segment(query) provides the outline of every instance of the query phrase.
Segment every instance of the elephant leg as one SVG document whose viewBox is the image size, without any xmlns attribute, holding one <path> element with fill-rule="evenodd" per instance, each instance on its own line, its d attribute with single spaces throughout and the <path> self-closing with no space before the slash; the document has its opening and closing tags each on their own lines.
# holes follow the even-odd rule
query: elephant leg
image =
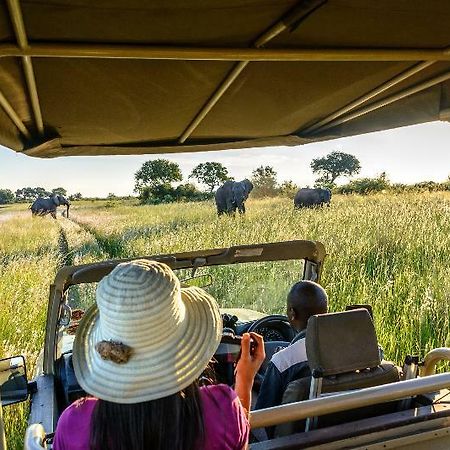
<svg viewBox="0 0 450 450">
<path fill-rule="evenodd" d="M 227 199 L 226 204 L 226 210 L 227 214 L 234 214 L 236 209 L 236 206 L 232 200 Z"/>
<path fill-rule="evenodd" d="M 226 212 L 226 204 L 223 202 L 216 201 L 216 207 L 218 216 L 220 216 Z"/>
<path fill-rule="evenodd" d="M 245 205 L 243 202 L 239 207 L 238 205 L 238 210 L 241 215 L 244 214 L 245 214 L 246 210 L 245 209 Z"/>
</svg>

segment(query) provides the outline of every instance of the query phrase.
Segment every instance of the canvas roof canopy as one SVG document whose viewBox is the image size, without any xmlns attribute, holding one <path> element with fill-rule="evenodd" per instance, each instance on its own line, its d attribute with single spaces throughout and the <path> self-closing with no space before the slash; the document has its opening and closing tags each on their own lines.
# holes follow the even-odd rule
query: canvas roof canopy
<svg viewBox="0 0 450 450">
<path fill-rule="evenodd" d="M 439 0 L 193 0 L 95 0 L 21 0 L 4 0 L 0 5 L 0 145 L 38 158 L 74 155 L 138 154 L 201 151 L 276 145 L 295 145 L 436 120 L 450 121 L 450 2 Z"/>
</svg>

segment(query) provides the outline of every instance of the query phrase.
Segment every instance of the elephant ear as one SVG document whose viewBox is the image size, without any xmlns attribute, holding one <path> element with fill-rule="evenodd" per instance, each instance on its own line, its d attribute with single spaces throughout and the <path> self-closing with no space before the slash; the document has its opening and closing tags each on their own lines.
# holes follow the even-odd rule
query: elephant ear
<svg viewBox="0 0 450 450">
<path fill-rule="evenodd" d="M 60 206 L 60 202 L 59 197 L 58 195 L 53 195 L 52 198 L 53 203 L 57 206 Z"/>
<path fill-rule="evenodd" d="M 250 180 L 246 179 L 244 179 L 243 182 L 245 184 L 247 192 L 250 193 L 253 189 L 253 184 Z"/>
</svg>

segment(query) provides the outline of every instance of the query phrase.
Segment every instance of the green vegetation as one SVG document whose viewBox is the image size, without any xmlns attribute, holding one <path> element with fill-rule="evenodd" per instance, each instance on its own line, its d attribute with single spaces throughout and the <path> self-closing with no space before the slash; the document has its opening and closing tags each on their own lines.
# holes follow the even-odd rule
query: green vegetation
<svg viewBox="0 0 450 450">
<path fill-rule="evenodd" d="M 277 195 L 279 189 L 277 181 L 277 173 L 272 166 L 260 166 L 253 171 L 251 181 L 254 187 L 253 189 L 252 196 L 256 198 L 273 197 Z"/>
<path fill-rule="evenodd" d="M 226 181 L 230 179 L 228 171 L 221 163 L 217 162 L 206 162 L 198 165 L 194 168 L 188 178 L 192 178 L 205 185 L 209 188 L 209 192 L 212 193 L 215 187 L 217 187 Z"/>
<path fill-rule="evenodd" d="M 329 294 L 332 310 L 340 310 L 351 303 L 367 303 L 373 305 L 378 336 L 387 357 L 401 364 L 406 353 L 423 355 L 432 348 L 450 344 L 450 276 L 450 192 L 428 192 L 420 193 L 360 195 L 334 195 L 330 208 L 294 211 L 291 199 L 279 197 L 259 200 L 248 199 L 246 217 L 217 217 L 213 201 L 138 206 L 136 201 L 113 200 L 97 202 L 80 200 L 73 206 L 72 219 L 31 218 L 27 212 L 15 212 L 17 206 L 0 208 L 0 285 L 2 314 L 0 318 L 1 357 L 24 352 L 32 369 L 42 343 L 48 287 L 59 265 L 66 263 L 77 264 L 110 258 L 129 257 L 261 242 L 295 239 L 315 239 L 323 242 L 329 255 L 325 263 L 322 282 Z M 258 267 L 247 265 L 218 268 L 213 272 L 214 284 L 209 289 L 223 306 L 246 306 L 270 313 L 284 312 L 284 297 L 289 286 L 299 274 L 299 266 L 292 263 L 271 264 Z M 19 449 L 27 407 L 22 405 L 5 409 L 10 449 Z M 93 288 L 80 287 L 71 294 L 76 304 L 84 304 L 93 297 Z"/>
<path fill-rule="evenodd" d="M 14 203 L 15 199 L 15 195 L 14 194 L 11 190 L 7 189 L 0 189 L 0 205 Z"/>
<path fill-rule="evenodd" d="M 145 162 L 135 174 L 135 190 L 139 195 L 140 203 L 154 205 L 164 203 L 169 203 L 183 201 L 198 201 L 210 198 L 212 194 L 199 191 L 194 185 L 189 183 L 181 184 L 175 188 L 171 184 L 183 180 L 181 170 L 178 164 L 164 159 L 157 159 Z M 201 177 L 204 182 L 212 182 L 211 177 L 204 171 L 200 171 L 192 176 L 197 177 Z"/>
<path fill-rule="evenodd" d="M 345 176 L 351 176 L 358 173 L 362 169 L 359 160 L 353 155 L 338 151 L 334 151 L 324 157 L 313 159 L 310 165 L 313 172 L 318 174 L 321 176 L 315 181 L 315 186 L 318 187 L 331 188 L 335 186 L 335 181 L 338 177 Z"/>
<path fill-rule="evenodd" d="M 402 193 L 413 192 L 419 193 L 424 192 L 429 192 L 450 191 L 450 178 L 446 181 L 441 183 L 430 181 L 421 182 L 409 185 L 398 183 L 390 183 L 385 171 L 378 176 L 373 178 L 360 178 L 352 180 L 348 183 L 334 188 L 332 192 L 340 194 L 360 194 L 365 195 L 380 192 L 389 192 L 398 194 Z"/>
<path fill-rule="evenodd" d="M 294 211 L 290 200 L 281 198 L 248 201 L 248 212 L 244 218 L 216 218 L 213 203 L 179 204 L 152 206 L 121 206 L 110 208 L 86 205 L 73 212 L 73 218 L 96 236 L 103 249 L 112 257 L 137 256 L 248 243 L 295 239 L 317 239 L 324 243 L 329 254 L 324 270 L 323 283 L 330 295 L 332 310 L 339 310 L 351 303 L 369 303 L 374 307 L 379 337 L 388 357 L 400 363 L 406 353 L 423 354 L 431 348 L 450 343 L 450 321 L 448 312 L 450 285 L 450 196 L 445 193 L 360 196 L 334 196 L 331 208 Z M 219 279 L 215 274 L 216 283 L 223 284 L 223 291 L 213 290 L 220 302 L 226 298 L 226 306 L 252 304 L 252 296 L 246 294 L 246 279 L 238 280 L 240 293 L 233 299 L 228 292 L 233 283 Z M 269 297 L 263 303 L 265 312 L 283 312 L 284 303 Z M 284 277 L 282 267 L 273 277 L 273 284 Z"/>
<path fill-rule="evenodd" d="M 32 220 L 30 216 L 11 212 L 11 208 L 1 208 L 0 213 L 0 227 L 1 231 L 0 250 L 0 282 L 1 304 L 0 327 L 0 357 L 22 354 L 26 356 L 29 373 L 33 374 L 35 363 L 44 338 L 46 309 L 49 285 L 53 278 L 59 264 L 58 243 L 58 226 L 53 220 Z M 8 439 L 8 448 L 13 449 L 23 448 L 22 439 L 26 424 L 28 405 L 19 404 L 4 409 L 6 432 Z"/>
</svg>

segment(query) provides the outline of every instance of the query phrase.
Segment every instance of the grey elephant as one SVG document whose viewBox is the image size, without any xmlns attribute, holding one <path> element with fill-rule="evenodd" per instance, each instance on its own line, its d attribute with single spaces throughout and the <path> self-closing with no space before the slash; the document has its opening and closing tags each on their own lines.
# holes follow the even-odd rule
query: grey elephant
<svg viewBox="0 0 450 450">
<path fill-rule="evenodd" d="M 244 204 L 253 188 L 253 184 L 247 179 L 238 182 L 232 181 L 227 181 L 220 187 L 216 190 L 215 198 L 218 215 L 225 214 L 235 214 L 236 208 L 241 214 L 245 213 L 245 204 Z"/>
<path fill-rule="evenodd" d="M 314 188 L 316 189 L 306 188 L 301 188 L 296 194 L 294 198 L 294 207 L 298 208 L 305 207 L 323 206 L 325 204 L 330 207 L 331 195 L 331 191 L 328 189 Z"/>
<path fill-rule="evenodd" d="M 49 213 L 56 220 L 56 210 L 58 206 L 66 206 L 66 217 L 69 218 L 69 211 L 70 203 L 63 195 L 55 194 L 50 197 L 46 198 L 37 198 L 33 203 L 30 208 L 33 216 L 43 216 Z"/>
</svg>

